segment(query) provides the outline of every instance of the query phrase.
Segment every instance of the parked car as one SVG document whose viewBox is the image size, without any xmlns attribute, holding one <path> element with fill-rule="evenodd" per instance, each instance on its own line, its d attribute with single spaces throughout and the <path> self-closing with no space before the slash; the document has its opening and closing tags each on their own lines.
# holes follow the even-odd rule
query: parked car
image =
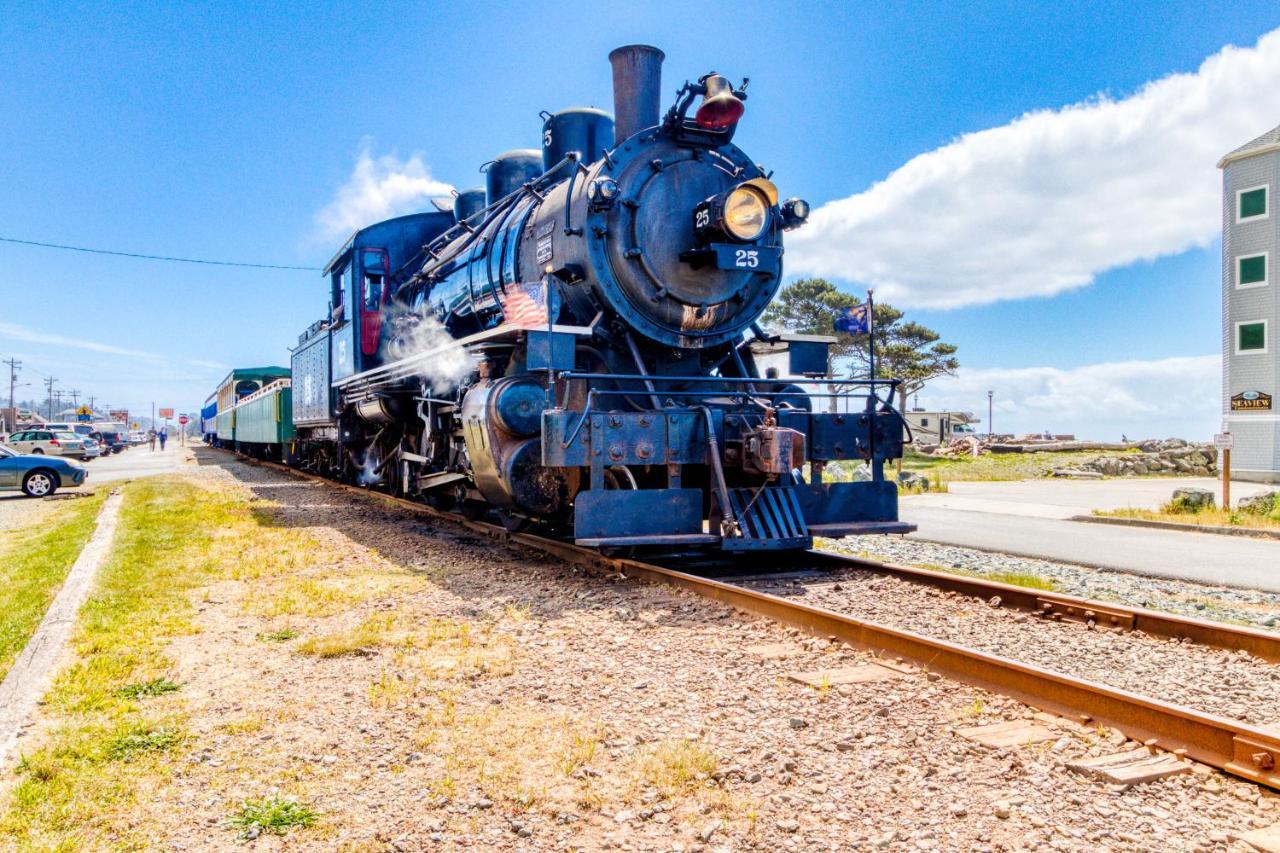
<svg viewBox="0 0 1280 853">
<path fill-rule="evenodd" d="M 104 450 L 109 448 L 112 453 L 120 453 L 127 447 L 124 434 L 119 424 L 112 422 L 99 422 L 94 424 L 96 432 L 95 438 L 98 438 L 105 445 Z"/>
<path fill-rule="evenodd" d="M 72 432 L 56 432 L 46 429 L 31 429 L 14 433 L 6 443 L 9 448 L 21 454 L 60 456 L 80 458 L 85 455 L 83 441 Z"/>
<path fill-rule="evenodd" d="M 85 454 L 82 461 L 88 461 L 100 457 L 104 452 L 103 446 L 95 439 L 90 437 L 82 438 Z"/>
<path fill-rule="evenodd" d="M 96 426 L 88 422 L 78 422 L 51 422 L 44 424 L 42 428 L 54 431 L 64 431 L 73 433 L 83 441 L 91 439 L 98 444 L 98 454 L 87 453 L 85 458 L 94 458 L 98 455 L 108 455 L 111 451 L 104 441 L 101 433 Z"/>
<path fill-rule="evenodd" d="M 0 490 L 20 490 L 31 497 L 42 497 L 50 495 L 63 486 L 78 486 L 84 483 L 87 477 L 87 472 L 83 465 L 72 459 L 59 458 L 46 455 L 22 455 L 7 447 L 0 446 Z"/>
</svg>

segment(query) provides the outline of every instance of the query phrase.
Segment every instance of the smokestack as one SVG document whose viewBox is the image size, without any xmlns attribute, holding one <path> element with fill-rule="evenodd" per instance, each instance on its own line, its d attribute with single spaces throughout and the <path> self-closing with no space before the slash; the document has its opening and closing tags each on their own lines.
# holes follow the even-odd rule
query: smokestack
<svg viewBox="0 0 1280 853">
<path fill-rule="evenodd" d="M 661 105 L 661 65 L 666 55 L 658 48 L 646 45 L 629 45 L 617 48 L 608 55 L 613 71 L 615 127 L 615 140 L 619 143 L 641 130 L 659 124 Z"/>
</svg>

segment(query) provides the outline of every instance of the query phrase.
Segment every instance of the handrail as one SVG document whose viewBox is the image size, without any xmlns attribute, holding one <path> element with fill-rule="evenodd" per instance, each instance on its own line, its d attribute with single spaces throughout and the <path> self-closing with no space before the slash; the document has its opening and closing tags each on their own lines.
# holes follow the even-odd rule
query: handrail
<svg viewBox="0 0 1280 853">
<path fill-rule="evenodd" d="M 759 377 L 685 376 L 672 376 L 656 374 L 642 375 L 638 374 L 594 373 L 568 371 L 558 374 L 561 379 L 625 380 L 642 382 L 651 381 L 716 384 L 736 384 L 749 386 L 753 383 L 771 383 L 781 384 L 842 385 L 876 387 L 888 386 L 894 389 L 903 382 L 899 379 L 843 379 L 791 378 L 763 379 Z"/>
</svg>

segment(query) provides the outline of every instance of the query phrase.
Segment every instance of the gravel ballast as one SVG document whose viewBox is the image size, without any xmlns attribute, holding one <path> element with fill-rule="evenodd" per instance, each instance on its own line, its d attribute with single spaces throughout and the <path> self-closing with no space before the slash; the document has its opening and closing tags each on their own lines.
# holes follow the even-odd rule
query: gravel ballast
<svg viewBox="0 0 1280 853">
<path fill-rule="evenodd" d="M 1078 622 L 1043 620 L 980 599 L 859 568 L 827 574 L 817 582 L 800 580 L 744 582 L 745 586 L 877 623 L 888 625 L 1126 690 L 1257 725 L 1274 725 L 1280 721 L 1280 667 L 1240 651 L 1228 651 L 1131 632 L 1094 629 Z"/>
<path fill-rule="evenodd" d="M 1032 575 L 1054 583 L 1054 591 L 1100 601 L 1110 601 L 1206 619 L 1244 624 L 1259 628 L 1280 629 L 1280 594 L 1203 584 L 1086 567 L 1048 560 L 1022 557 L 901 537 L 860 537 L 852 540 L 820 540 L 819 547 L 884 561 L 945 571 L 953 570 L 985 576 L 1001 574 Z"/>
</svg>

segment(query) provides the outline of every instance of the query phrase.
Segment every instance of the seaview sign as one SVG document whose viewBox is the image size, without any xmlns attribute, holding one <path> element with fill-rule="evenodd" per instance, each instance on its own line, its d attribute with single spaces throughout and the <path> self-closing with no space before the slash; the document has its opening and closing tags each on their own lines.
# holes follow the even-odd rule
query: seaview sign
<svg viewBox="0 0 1280 853">
<path fill-rule="evenodd" d="M 1231 411 L 1249 411 L 1272 410 L 1272 395 L 1254 390 L 1242 392 L 1231 397 Z"/>
</svg>

